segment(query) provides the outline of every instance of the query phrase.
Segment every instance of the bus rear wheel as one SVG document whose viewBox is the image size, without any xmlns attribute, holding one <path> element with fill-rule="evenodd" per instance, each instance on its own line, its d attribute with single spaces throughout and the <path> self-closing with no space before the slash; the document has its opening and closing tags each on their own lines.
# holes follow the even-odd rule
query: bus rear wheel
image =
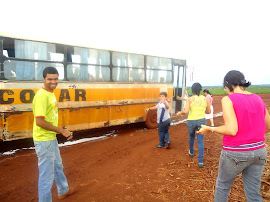
<svg viewBox="0 0 270 202">
<path fill-rule="evenodd" d="M 157 111 L 155 110 L 149 110 L 147 116 L 145 123 L 148 128 L 153 129 L 151 128 L 156 128 L 158 127 L 157 118 Z"/>
</svg>

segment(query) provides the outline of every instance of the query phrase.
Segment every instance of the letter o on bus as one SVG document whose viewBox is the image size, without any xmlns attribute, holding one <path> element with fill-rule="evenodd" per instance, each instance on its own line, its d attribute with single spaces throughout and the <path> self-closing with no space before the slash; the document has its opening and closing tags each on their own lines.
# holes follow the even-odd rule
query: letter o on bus
<svg viewBox="0 0 270 202">
<path fill-rule="evenodd" d="M 34 91 L 30 89 L 25 89 L 27 90 L 22 90 L 20 93 L 20 99 L 22 103 L 32 103 L 33 99 L 35 95 Z M 28 96 L 26 95 L 29 94 Z"/>
</svg>

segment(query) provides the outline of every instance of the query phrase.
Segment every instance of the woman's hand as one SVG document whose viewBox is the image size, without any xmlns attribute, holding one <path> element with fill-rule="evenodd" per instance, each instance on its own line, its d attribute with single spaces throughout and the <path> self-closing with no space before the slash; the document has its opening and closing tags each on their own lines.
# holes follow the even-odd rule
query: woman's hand
<svg viewBox="0 0 270 202">
<path fill-rule="evenodd" d="M 199 129 L 197 132 L 199 134 L 204 134 L 209 131 L 211 131 L 211 127 L 205 125 L 201 125 L 200 131 Z"/>
</svg>

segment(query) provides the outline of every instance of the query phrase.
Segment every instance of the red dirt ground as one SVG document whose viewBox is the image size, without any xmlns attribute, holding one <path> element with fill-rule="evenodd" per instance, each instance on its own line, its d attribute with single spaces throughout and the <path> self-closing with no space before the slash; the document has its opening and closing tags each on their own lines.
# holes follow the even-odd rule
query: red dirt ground
<svg viewBox="0 0 270 202">
<path fill-rule="evenodd" d="M 72 195 L 65 199 L 65 201 L 213 201 L 214 187 L 218 172 L 219 157 L 222 147 L 222 136 L 217 134 L 212 134 L 205 135 L 205 156 L 204 160 L 205 166 L 199 169 L 197 160 L 198 154 L 197 145 L 195 142 L 195 158 L 188 157 L 188 135 L 186 123 L 170 126 L 170 137 L 173 143 L 170 150 L 154 148 L 158 141 L 157 129 L 146 129 L 139 126 L 134 128 L 129 126 L 125 127 L 118 131 L 116 137 L 111 137 L 105 140 L 93 142 L 88 142 L 60 148 L 61 154 L 63 160 L 64 170 L 70 185 L 76 187 L 76 192 Z M 0 184 L 0 201 L 38 201 L 38 171 L 37 158 L 34 150 L 24 150 L 13 155 L 0 157 L 0 167 L 1 171 Z M 244 194 L 242 181 L 239 176 L 232 186 L 230 194 L 229 201 L 246 201 Z M 270 199 L 270 173 L 269 175 L 270 164 L 267 163 L 262 179 L 263 179 L 261 191 L 266 201 Z M 223 96 L 214 96 L 214 113 L 221 112 L 221 106 L 220 101 Z M 262 94 L 261 96 L 266 104 L 270 105 L 270 94 Z M 53 201 L 58 201 L 57 196 L 57 190 L 55 184 L 52 189 L 53 197 Z M 266 138 L 267 150 L 270 151 L 270 133 L 267 133 Z M 214 119 L 216 126 L 223 124 L 222 116 Z M 173 120 L 178 121 L 186 117 L 174 117 Z"/>
</svg>

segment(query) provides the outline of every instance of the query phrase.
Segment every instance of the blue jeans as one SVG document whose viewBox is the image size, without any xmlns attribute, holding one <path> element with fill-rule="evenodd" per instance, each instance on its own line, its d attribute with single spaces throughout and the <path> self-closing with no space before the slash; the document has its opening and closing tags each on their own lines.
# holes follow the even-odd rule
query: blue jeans
<svg viewBox="0 0 270 202">
<path fill-rule="evenodd" d="M 200 129 L 201 125 L 206 125 L 206 120 L 204 117 L 203 119 L 195 120 L 187 120 L 187 125 L 189 136 L 189 147 L 190 153 L 194 154 L 194 145 L 196 130 L 199 126 Z M 198 161 L 199 163 L 203 163 L 204 151 L 204 135 L 202 134 L 197 134 L 197 140 L 199 156 L 198 157 Z"/>
<path fill-rule="evenodd" d="M 171 142 L 169 138 L 169 129 L 171 121 L 170 117 L 168 120 L 167 118 L 167 120 L 163 122 L 158 124 L 159 141 L 161 143 L 159 143 L 161 146 L 165 146 L 165 143 Z"/>
<path fill-rule="evenodd" d="M 52 202 L 51 188 L 53 184 L 54 179 L 57 185 L 58 195 L 62 195 L 66 193 L 69 189 L 68 183 L 64 173 L 63 174 L 63 169 L 62 160 L 60 154 L 57 139 L 50 141 L 34 141 L 35 146 L 35 150 L 38 158 L 39 176 L 38 186 L 39 200 L 41 202 Z"/>
<path fill-rule="evenodd" d="M 219 202 L 228 201 L 229 192 L 231 186 L 238 174 L 242 173 L 243 181 L 244 185 L 244 189 L 247 201 L 263 201 L 263 200 L 260 194 L 261 181 L 261 177 L 263 172 L 264 166 L 267 161 L 267 152 L 265 147 L 260 149 L 249 151 L 234 151 L 222 150 L 220 157 L 219 166 L 218 177 L 216 183 L 214 202 Z"/>
</svg>

